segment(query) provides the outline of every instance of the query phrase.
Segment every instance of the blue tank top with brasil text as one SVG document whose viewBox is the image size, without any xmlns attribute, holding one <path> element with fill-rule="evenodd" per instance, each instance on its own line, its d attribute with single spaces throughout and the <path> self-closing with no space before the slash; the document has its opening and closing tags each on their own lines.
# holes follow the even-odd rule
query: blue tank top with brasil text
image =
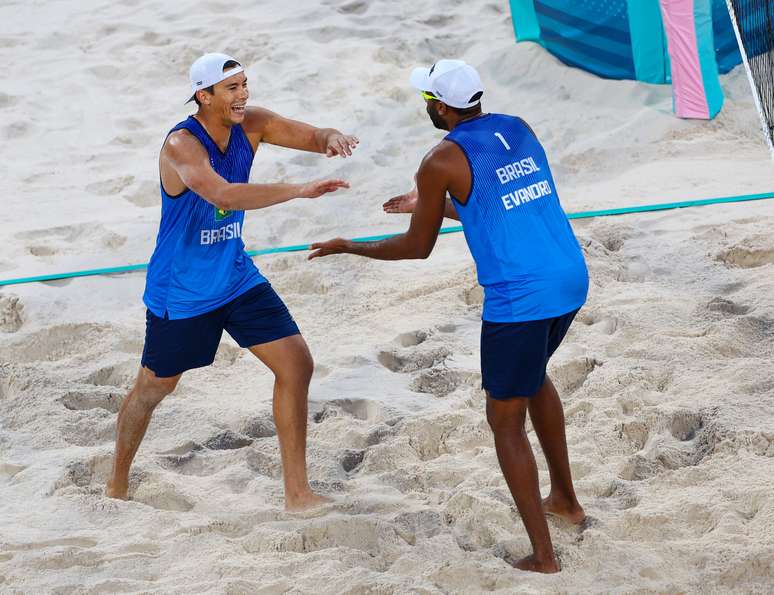
<svg viewBox="0 0 774 595">
<path fill-rule="evenodd" d="M 155 249 L 149 263 L 143 302 L 155 316 L 179 319 L 192 317 L 214 310 L 266 280 L 246 253 L 241 237 L 245 211 L 226 211 L 220 210 L 190 189 L 175 197 L 167 195 L 161 184 L 162 213 Z M 207 151 L 214 171 L 231 183 L 247 183 L 254 155 L 247 136 L 239 125 L 233 126 L 226 151 L 222 152 L 200 123 L 192 116 L 169 131 L 186 130 L 198 139 Z"/>
<path fill-rule="evenodd" d="M 559 201 L 555 185 L 544 150 L 532 131 L 521 118 L 497 114 L 489 114 L 459 123 L 445 139 L 458 145 L 467 157 L 471 171 L 471 192 L 464 206 L 453 196 L 469 248 L 476 263 L 479 282 L 484 289 L 483 319 L 492 322 L 517 322 L 544 319 L 562 315 L 581 307 L 585 301 L 588 289 L 588 274 L 582 252 Z"/>
</svg>

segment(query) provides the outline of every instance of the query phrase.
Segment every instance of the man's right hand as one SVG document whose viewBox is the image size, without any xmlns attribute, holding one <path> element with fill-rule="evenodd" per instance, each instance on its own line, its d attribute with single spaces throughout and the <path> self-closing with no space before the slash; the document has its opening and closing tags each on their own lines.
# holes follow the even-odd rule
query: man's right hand
<svg viewBox="0 0 774 595">
<path fill-rule="evenodd" d="M 393 197 L 383 204 L 384 213 L 413 213 L 418 199 L 418 191 L 416 186 L 411 190 L 404 194 Z"/>
<path fill-rule="evenodd" d="M 333 192 L 341 188 L 350 188 L 349 182 L 339 179 L 325 179 L 311 182 L 301 185 L 299 192 L 299 197 L 304 198 L 317 198 L 325 194 Z"/>
</svg>

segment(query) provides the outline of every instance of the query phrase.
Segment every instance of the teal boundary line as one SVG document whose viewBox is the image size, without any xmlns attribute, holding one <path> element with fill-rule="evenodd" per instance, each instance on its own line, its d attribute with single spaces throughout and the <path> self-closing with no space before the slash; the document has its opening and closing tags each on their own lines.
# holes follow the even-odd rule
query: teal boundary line
<svg viewBox="0 0 774 595">
<path fill-rule="evenodd" d="M 774 199 L 774 192 L 766 193 L 675 202 L 571 213 L 567 215 L 568 219 L 581 219 L 649 212 L 653 212 L 711 205 L 743 202 L 770 199 Z M 88 276 L 107 275 L 138 271 L 147 269 L 147 264 L 130 265 L 86 270 L 21 278 L 0 280 L 0 287 L 18 284 L 51 281 Z M 310 244 L 300 244 L 287 246 L 254 250 L 246 252 L 250 257 L 282 253 L 305 251 L 310 249 Z M 360 242 L 377 241 L 391 238 L 402 234 L 403 232 L 356 238 L 352 241 Z M 462 226 L 442 227 L 438 234 L 446 234 L 457 233 L 463 230 Z"/>
</svg>

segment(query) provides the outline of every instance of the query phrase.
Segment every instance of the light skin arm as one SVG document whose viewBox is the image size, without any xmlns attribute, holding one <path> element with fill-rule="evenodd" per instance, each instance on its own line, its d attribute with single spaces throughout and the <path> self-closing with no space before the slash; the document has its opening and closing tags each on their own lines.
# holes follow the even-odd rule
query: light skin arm
<svg viewBox="0 0 774 595">
<path fill-rule="evenodd" d="M 320 180 L 301 184 L 288 184 L 284 183 L 270 184 L 230 183 L 219 175 L 212 169 L 207 153 L 198 141 L 189 134 L 177 133 L 170 136 L 165 146 L 163 157 L 179 177 L 185 186 L 218 208 L 226 210 L 246 210 L 259 209 L 282 203 L 297 198 L 316 198 L 330 192 L 349 187 L 348 183 L 339 179 Z"/>
<path fill-rule="evenodd" d="M 418 194 L 416 183 L 414 188 L 408 192 L 391 198 L 382 205 L 385 213 L 413 213 L 417 202 Z M 448 196 L 445 204 L 444 217 L 460 221 L 460 219 L 453 202 Z"/>
<path fill-rule="evenodd" d="M 313 244 L 309 259 L 336 254 L 348 253 L 383 260 L 418 259 L 427 258 L 434 247 L 445 211 L 447 186 L 446 171 L 443 165 L 443 159 L 438 157 L 434 150 L 425 157 L 417 174 L 418 197 L 408 231 L 402 234 L 385 240 L 372 242 L 355 242 L 339 238 L 322 243 Z"/>
<path fill-rule="evenodd" d="M 352 150 L 359 144 L 359 139 L 352 135 L 346 135 L 333 128 L 317 128 L 303 122 L 286 118 L 267 109 L 256 107 L 247 107 L 243 128 L 248 135 L 256 137 L 258 141 L 293 149 L 326 154 L 327 157 L 341 156 L 345 158 L 352 155 Z"/>
</svg>

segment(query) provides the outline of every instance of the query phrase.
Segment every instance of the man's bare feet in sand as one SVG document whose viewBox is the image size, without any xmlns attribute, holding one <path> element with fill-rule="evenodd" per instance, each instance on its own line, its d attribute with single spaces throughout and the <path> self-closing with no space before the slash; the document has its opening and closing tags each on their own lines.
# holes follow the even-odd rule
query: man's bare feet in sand
<svg viewBox="0 0 774 595">
<path fill-rule="evenodd" d="M 520 570 L 550 574 L 560 572 L 560 567 L 558 561 L 553 554 L 550 558 L 540 559 L 533 554 L 515 562 L 510 563 L 516 568 Z"/>
<path fill-rule="evenodd" d="M 550 494 L 543 501 L 543 506 L 545 514 L 561 518 L 575 525 L 581 525 L 586 519 L 586 515 L 583 509 L 578 502 L 571 503 L 565 499 L 561 499 Z"/>
<path fill-rule="evenodd" d="M 105 495 L 112 498 L 123 500 L 128 500 L 128 486 L 122 486 L 114 485 L 114 483 L 111 479 L 106 482 Z"/>
<path fill-rule="evenodd" d="M 318 495 L 311 491 L 294 497 L 286 497 L 285 510 L 288 512 L 300 512 L 324 505 L 333 501 L 332 499 L 327 497 Z"/>
</svg>

